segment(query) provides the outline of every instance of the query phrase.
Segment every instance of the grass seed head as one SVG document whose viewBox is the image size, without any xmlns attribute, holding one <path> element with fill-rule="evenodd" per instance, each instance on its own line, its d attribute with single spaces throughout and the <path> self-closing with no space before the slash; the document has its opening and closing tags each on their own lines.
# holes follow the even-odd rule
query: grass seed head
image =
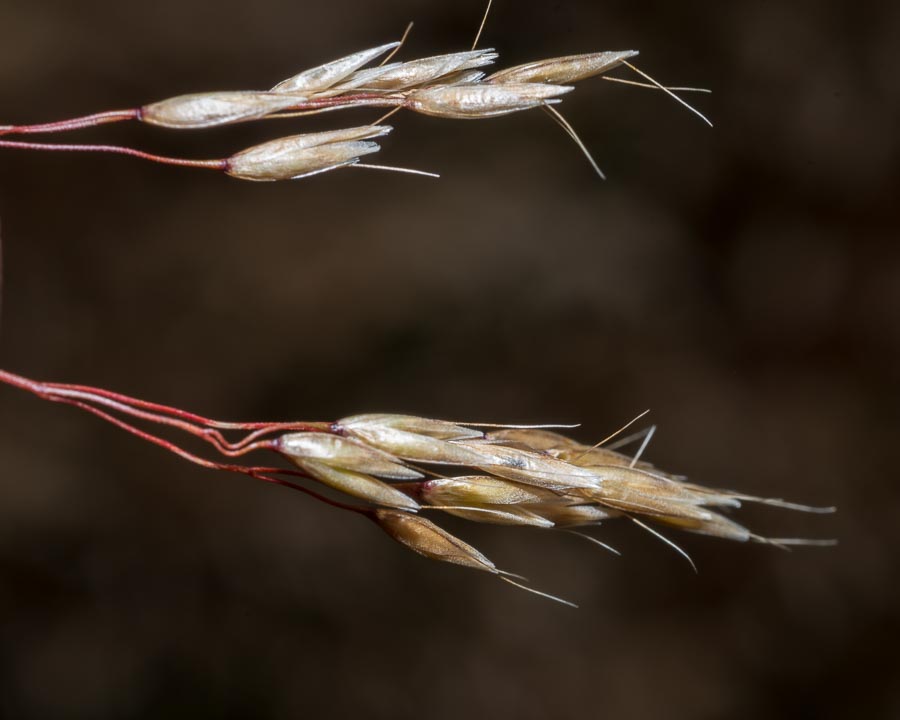
<svg viewBox="0 0 900 720">
<path fill-rule="evenodd" d="M 666 516 L 704 520 L 711 520 L 713 514 L 705 508 L 706 502 L 702 496 L 674 481 L 633 469 L 609 466 L 605 468 L 595 468 L 602 480 L 595 488 L 573 488 L 572 494 L 580 496 L 586 501 L 624 512 L 630 512 L 653 516 Z"/>
<path fill-rule="evenodd" d="M 407 107 L 416 112 L 431 116 L 458 119 L 478 119 L 500 116 L 558 102 L 559 96 L 571 91 L 573 87 L 548 84 L 532 83 L 517 83 L 513 84 L 477 84 L 428 87 L 409 93 Z"/>
<path fill-rule="evenodd" d="M 657 470 L 653 464 L 643 461 L 637 461 L 625 454 L 604 447 L 586 447 L 582 445 L 578 445 L 568 448 L 561 448 L 549 452 L 559 459 L 580 467 L 615 466 L 631 467 L 656 472 L 667 477 L 675 477 Z"/>
<path fill-rule="evenodd" d="M 141 107 L 140 117 L 143 122 L 158 126 L 176 129 L 199 129 L 259 119 L 302 102 L 303 98 L 263 92 L 241 91 L 190 94 L 179 96 Z"/>
<path fill-rule="evenodd" d="M 311 432 L 300 432 L 284 435 L 277 440 L 277 449 L 291 460 L 315 460 L 336 468 L 353 471 L 395 480 L 414 480 L 422 477 L 421 473 L 403 463 L 397 458 L 351 438 L 344 438 L 327 433 Z"/>
<path fill-rule="evenodd" d="M 411 88 L 429 84 L 449 75 L 482 67 L 492 64 L 498 55 L 493 49 L 484 49 L 472 51 L 453 53 L 386 65 L 356 72 L 338 87 L 334 88 L 335 92 L 365 91 L 400 92 Z"/>
<path fill-rule="evenodd" d="M 486 73 L 479 71 L 464 70 L 446 75 L 431 82 L 428 86 L 437 86 L 458 85 L 475 84 L 483 81 Z"/>
<path fill-rule="evenodd" d="M 710 513 L 710 517 L 703 520 L 693 518 L 656 516 L 653 521 L 667 526 L 694 533 L 717 537 L 739 542 L 745 542 L 751 539 L 752 535 L 748 529 L 718 513 Z"/>
<path fill-rule="evenodd" d="M 485 435 L 480 431 L 451 422 L 409 415 L 393 414 L 378 414 L 373 413 L 353 416 L 339 420 L 338 425 L 349 430 L 357 430 L 385 428 L 395 429 L 420 434 L 439 439 L 450 440 L 480 438 Z"/>
<path fill-rule="evenodd" d="M 443 507 L 444 512 L 471 521 L 490 524 L 537 527 L 547 529 L 554 527 L 554 523 L 538 514 L 516 505 L 505 505 L 474 504 L 464 507 Z"/>
<path fill-rule="evenodd" d="M 309 95 L 327 90 L 345 79 L 360 68 L 386 52 L 399 46 L 400 42 L 393 42 L 378 47 L 358 52 L 300 73 L 280 83 L 273 88 L 271 92 Z"/>
<path fill-rule="evenodd" d="M 395 510 L 380 509 L 373 512 L 373 520 L 389 535 L 395 540 L 421 555 L 431 559 L 455 564 L 496 574 L 498 570 L 492 562 L 476 549 L 421 516 Z"/>
<path fill-rule="evenodd" d="M 433 505 L 507 505 L 529 503 L 558 502 L 558 496 L 552 492 L 512 482 L 496 477 L 484 475 L 430 479 L 421 484 L 420 496 L 426 502 Z"/>
<path fill-rule="evenodd" d="M 816 508 L 708 488 L 694 484 L 606 448 L 585 445 L 545 428 L 509 427 L 482 432 L 465 425 L 407 415 L 374 414 L 349 417 L 333 424 L 330 430 L 391 455 L 397 462 L 416 462 L 427 472 L 427 465 L 456 465 L 475 469 L 478 473 L 398 483 L 392 486 L 421 504 L 421 509 L 432 509 L 480 523 L 566 529 L 595 525 L 612 518 L 626 517 L 687 557 L 683 550 L 650 526 L 660 525 L 741 542 L 751 541 L 776 545 L 829 543 L 796 539 L 774 539 L 757 536 L 715 510 L 738 508 L 743 500 L 810 512 L 829 512 L 834 508 Z M 422 547 L 430 541 L 457 549 L 445 551 L 439 560 L 458 552 L 457 539 L 438 532 L 433 524 L 416 523 L 403 514 L 384 516 L 415 534 L 402 536 L 395 527 L 395 537 L 424 555 L 436 558 L 434 551 Z M 467 556 L 460 564 L 470 564 L 471 556 Z"/>
<path fill-rule="evenodd" d="M 616 465 L 639 468 L 659 472 L 652 464 L 641 461 L 636 462 L 629 456 L 608 448 L 585 445 L 559 433 L 543 429 L 528 429 L 511 428 L 488 433 L 488 439 L 506 444 L 539 450 L 556 458 L 580 467 L 587 467 L 603 465 Z"/>
<path fill-rule="evenodd" d="M 390 508 L 397 508 L 414 512 L 420 508 L 419 504 L 408 495 L 391 485 L 366 474 L 337 468 L 320 461 L 292 457 L 291 459 L 300 469 L 311 477 L 325 485 L 353 497 L 361 499 L 379 506 Z"/>
<path fill-rule="evenodd" d="M 484 454 L 453 441 L 458 438 L 482 437 L 483 433 L 453 423 L 405 415 L 373 414 L 348 417 L 335 424 L 343 432 L 381 450 L 406 460 L 438 464 L 476 466 L 485 459 Z"/>
<path fill-rule="evenodd" d="M 446 465 L 471 466 L 476 467 L 485 461 L 485 456 L 478 451 L 450 441 L 434 438 L 429 436 L 388 427 L 364 427 L 360 428 L 348 428 L 347 433 L 379 449 L 409 461 Z"/>
<path fill-rule="evenodd" d="M 620 516 L 620 514 L 614 510 L 595 505 L 556 503 L 545 503 L 538 505 L 525 505 L 523 509 L 529 510 L 551 522 L 558 528 L 570 528 L 597 524 L 608 519 Z"/>
<path fill-rule="evenodd" d="M 558 449 L 578 447 L 585 447 L 576 441 L 560 433 L 540 428 L 506 428 L 489 432 L 486 436 L 489 440 L 507 445 L 515 445 L 533 450 L 546 452 L 554 454 Z"/>
<path fill-rule="evenodd" d="M 380 148 L 378 144 L 367 139 L 384 136 L 392 130 L 390 126 L 363 126 L 349 129 L 291 136 L 266 142 L 235 154 L 228 161 L 226 172 L 236 178 L 255 181 L 274 181 L 295 179 L 355 164 L 361 156 L 377 152 Z"/>
<path fill-rule="evenodd" d="M 595 53 L 583 54 L 541 60 L 501 70 L 491 75 L 485 80 L 489 83 L 534 83 L 567 84 L 601 74 L 620 66 L 628 59 L 637 55 L 639 51 L 630 50 L 626 51 L 607 51 Z"/>
<path fill-rule="evenodd" d="M 483 458 L 476 466 L 499 477 L 531 486 L 557 491 L 565 491 L 572 488 L 594 489 L 597 485 L 600 479 L 592 470 L 571 465 L 544 453 L 526 450 L 520 447 L 513 447 L 468 441 L 461 441 L 459 445 L 478 450 Z"/>
</svg>

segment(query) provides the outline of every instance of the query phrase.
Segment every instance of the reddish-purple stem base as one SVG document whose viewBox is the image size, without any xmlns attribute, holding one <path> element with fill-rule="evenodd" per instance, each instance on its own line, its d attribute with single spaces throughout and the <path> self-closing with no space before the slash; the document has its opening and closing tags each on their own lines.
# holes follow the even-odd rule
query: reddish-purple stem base
<svg viewBox="0 0 900 720">
<path fill-rule="evenodd" d="M 310 432 L 331 432 L 329 423 L 284 422 L 274 423 L 259 422 L 243 423 L 221 422 L 169 406 L 148 402 L 91 386 L 40 382 L 0 369 L 0 382 L 29 392 L 43 399 L 70 405 L 88 412 L 141 439 L 161 447 L 190 462 L 205 468 L 243 474 L 256 479 L 297 490 L 335 507 L 363 514 L 370 514 L 367 508 L 337 501 L 277 475 L 304 478 L 308 476 L 298 471 L 269 466 L 243 465 L 204 458 L 189 451 L 172 441 L 145 430 L 114 414 L 118 413 L 135 419 L 181 430 L 210 444 L 220 454 L 230 458 L 239 457 L 258 450 L 278 451 L 278 439 L 265 436 L 277 433 L 305 431 Z M 241 430 L 248 433 L 237 442 L 228 442 L 221 430 Z"/>
<path fill-rule="evenodd" d="M 227 159 L 205 160 L 193 160 L 161 156 L 149 153 L 132 148 L 111 145 L 69 144 L 35 143 L 23 141 L 4 140 L 0 139 L 0 148 L 6 148 L 39 151 L 86 152 L 95 152 L 126 155 L 162 164 L 186 167 L 211 169 L 223 171 L 227 168 Z"/>
<path fill-rule="evenodd" d="M 97 126 L 104 124 L 133 120 L 139 117 L 139 109 L 117 111 L 108 111 L 55 122 L 25 125 L 0 126 L 0 136 L 10 134 L 32 134 L 61 132 Z"/>
</svg>

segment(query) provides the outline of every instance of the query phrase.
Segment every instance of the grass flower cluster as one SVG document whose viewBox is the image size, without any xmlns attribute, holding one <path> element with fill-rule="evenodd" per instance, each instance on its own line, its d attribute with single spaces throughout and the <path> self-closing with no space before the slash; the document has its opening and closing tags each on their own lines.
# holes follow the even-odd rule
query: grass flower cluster
<svg viewBox="0 0 900 720">
<path fill-rule="evenodd" d="M 655 467 L 640 459 L 653 431 L 610 444 L 584 445 L 550 427 L 489 426 L 394 414 L 362 414 L 332 422 L 223 422 L 95 387 L 39 382 L 0 369 L 0 381 L 48 400 L 75 406 L 207 469 L 241 474 L 297 490 L 337 508 L 369 518 L 398 543 L 426 557 L 483 571 L 539 594 L 434 521 L 442 512 L 479 523 L 573 532 L 612 550 L 588 531 L 607 521 L 627 519 L 683 552 L 657 529 L 670 528 L 732 540 L 783 546 L 827 542 L 763 537 L 734 520 L 730 514 L 748 502 L 810 512 L 833 511 L 701 486 Z M 0 126 L 0 148 L 121 153 L 164 164 L 217 170 L 244 181 L 275 181 L 301 178 L 346 167 L 415 171 L 362 163 L 362 159 L 380 150 L 378 141 L 392 131 L 385 118 L 401 109 L 447 119 L 483 119 L 534 109 L 544 109 L 570 136 L 603 176 L 573 129 L 556 108 L 575 83 L 626 65 L 649 82 L 633 83 L 675 94 L 630 64 L 637 51 L 599 52 L 541 60 L 488 73 L 499 56 L 494 49 L 475 49 L 400 62 L 389 62 L 402 44 L 400 40 L 364 50 L 298 73 L 267 90 L 208 92 L 178 96 L 128 110 L 110 111 L 51 123 Z M 351 108 L 383 108 L 390 112 L 370 125 L 283 136 L 213 161 L 162 157 L 131 148 L 102 145 L 47 144 L 9 138 L 66 132 L 115 122 L 134 121 L 177 130 L 201 130 L 223 125 L 294 117 Z M 169 436 L 178 431 L 207 444 L 214 456 L 199 455 Z M 276 456 L 277 464 L 250 464 L 245 458 L 261 452 Z M 643 438 L 635 455 L 625 455 L 616 448 Z"/>
<path fill-rule="evenodd" d="M 0 381 L 53 401 L 75 406 L 205 468 L 238 473 L 298 490 L 336 508 L 369 518 L 395 540 L 425 557 L 490 572 L 528 590 L 469 544 L 447 532 L 425 515 L 444 512 L 473 522 L 573 532 L 612 551 L 604 542 L 585 532 L 608 520 L 623 519 L 642 527 L 690 558 L 655 528 L 666 527 L 741 542 L 754 542 L 779 546 L 832 544 L 828 541 L 764 537 L 754 533 L 727 515 L 748 502 L 807 512 L 830 513 L 835 508 L 818 508 L 697 485 L 641 460 L 653 430 L 619 440 L 618 446 L 643 438 L 643 443 L 632 457 L 607 444 L 619 433 L 591 447 L 547 427 L 480 425 L 398 414 L 364 414 L 329 422 L 225 422 L 93 387 L 38 382 L 0 370 Z M 195 454 L 153 428 L 178 430 L 206 442 L 219 456 L 211 459 Z M 292 466 L 247 464 L 243 459 L 252 453 L 275 453 Z M 244 433 L 238 440 L 227 440 L 228 433 Z"/>
<path fill-rule="evenodd" d="M 672 90 L 661 85 L 628 62 L 638 51 L 606 51 L 541 60 L 487 74 L 486 69 L 499 58 L 495 49 L 468 50 L 401 62 L 385 62 L 373 67 L 364 67 L 387 53 L 386 61 L 401 48 L 401 40 L 352 54 L 294 75 L 266 91 L 251 90 L 197 93 L 177 96 L 136 108 L 110 111 L 50 123 L 0 126 L 0 148 L 46 151 L 81 151 L 123 154 L 163 164 L 216 170 L 247 181 L 274 181 L 298 179 L 346 167 L 377 169 L 433 175 L 422 171 L 361 163 L 362 158 L 381 149 L 375 140 L 392 131 L 382 122 L 400 109 L 448 119 L 485 119 L 538 108 L 542 108 L 570 135 L 602 178 L 603 174 L 573 129 L 555 107 L 573 88 L 572 83 L 603 74 L 624 65 L 645 77 L 650 83 L 637 83 L 610 77 L 604 78 L 660 89 L 684 103 Z M 385 108 L 389 110 L 382 118 L 367 126 L 285 136 L 243 150 L 229 157 L 205 160 L 165 157 L 122 146 L 39 143 L 6 137 L 65 132 L 122 121 L 135 121 L 175 130 L 201 130 L 224 125 L 296 117 L 350 108 Z"/>
</svg>

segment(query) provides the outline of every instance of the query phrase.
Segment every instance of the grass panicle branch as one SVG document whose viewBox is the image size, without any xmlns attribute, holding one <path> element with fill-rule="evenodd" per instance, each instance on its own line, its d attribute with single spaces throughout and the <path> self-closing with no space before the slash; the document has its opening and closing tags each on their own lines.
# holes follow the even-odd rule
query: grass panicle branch
<svg viewBox="0 0 900 720">
<path fill-rule="evenodd" d="M 705 117 L 668 89 L 628 62 L 638 51 L 606 51 L 539 60 L 486 75 L 485 70 L 500 57 L 493 48 L 476 49 L 365 67 L 388 52 L 390 58 L 401 48 L 402 40 L 363 50 L 299 73 L 266 90 L 204 92 L 177 96 L 136 108 L 104 112 L 48 123 L 0 126 L 0 148 L 40 151 L 78 151 L 122 154 L 162 164 L 219 170 L 239 179 L 257 181 L 297 179 L 353 165 L 385 170 L 398 169 L 387 166 L 363 166 L 359 158 L 379 150 L 378 143 L 366 140 L 383 136 L 388 130 L 377 121 L 368 127 L 337 130 L 331 140 L 322 139 L 327 133 L 293 134 L 239 152 L 228 158 L 198 160 L 157 156 L 134 148 L 106 145 L 41 143 L 12 138 L 40 134 L 54 134 L 125 121 L 134 121 L 175 130 L 201 130 L 232 124 L 293 117 L 352 108 L 387 108 L 390 114 L 403 110 L 446 119 L 485 119 L 540 108 L 552 111 L 552 116 L 576 144 L 601 178 L 602 172 L 570 124 L 554 109 L 575 83 L 626 66 L 650 82 L 623 81 L 663 90 L 708 122 Z"/>
<path fill-rule="evenodd" d="M 482 425 L 395 414 L 365 414 L 328 422 L 223 422 L 171 407 L 92 387 L 35 381 L 0 369 L 0 382 L 28 391 L 44 399 L 77 407 L 204 468 L 244 475 L 300 491 L 334 507 L 368 517 L 399 543 L 426 557 L 481 570 L 509 581 L 509 576 L 478 551 L 422 515 L 427 512 L 447 513 L 473 522 L 573 532 L 609 550 L 616 551 L 584 531 L 611 520 L 627 519 L 655 535 L 689 559 L 684 551 L 654 528 L 664 527 L 741 542 L 753 542 L 784 547 L 795 545 L 829 545 L 833 541 L 759 536 L 728 516 L 747 502 L 812 513 L 831 513 L 834 507 L 821 508 L 702 486 L 660 469 L 640 458 L 653 429 L 624 440 L 645 440 L 633 457 L 608 445 L 584 445 L 548 426 L 535 427 Z M 209 446 L 215 455 L 211 460 L 162 435 L 167 429 L 187 434 Z M 249 464 L 244 457 L 261 451 L 279 456 L 286 464 Z"/>
</svg>

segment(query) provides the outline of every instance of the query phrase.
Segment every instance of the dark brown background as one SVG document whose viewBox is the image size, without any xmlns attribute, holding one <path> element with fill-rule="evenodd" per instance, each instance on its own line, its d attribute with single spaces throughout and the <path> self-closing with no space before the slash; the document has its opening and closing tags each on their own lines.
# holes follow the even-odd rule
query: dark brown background
<svg viewBox="0 0 900 720">
<path fill-rule="evenodd" d="M 596 440 L 648 406 L 660 430 L 649 459 L 703 483 L 841 507 L 836 517 L 808 517 L 776 510 L 741 515 L 765 533 L 840 537 L 840 548 L 786 552 L 681 536 L 701 574 L 637 528 L 609 525 L 601 534 L 625 553 L 616 559 L 564 535 L 447 523 L 501 564 L 581 604 L 576 612 L 516 591 L 480 574 L 427 562 L 395 545 L 368 524 L 288 492 L 202 471 L 82 414 L 0 388 L 0 715 L 11 718 L 311 717 L 328 713 L 374 717 L 830 718 L 898 716 L 898 393 L 900 342 L 900 249 L 897 238 L 900 7 L 897 3 L 748 0 L 729 2 L 498 2 L 483 39 L 509 64 L 572 52 L 638 47 L 642 67 L 664 81 L 713 87 L 715 95 L 693 99 L 717 121 L 713 131 L 660 94 L 591 80 L 566 99 L 564 109 L 611 178 L 600 184 L 566 138 L 540 112 L 469 124 L 402 115 L 378 160 L 439 171 L 440 181 L 346 171 L 295 184 L 257 185 L 120 158 L 0 152 L 0 196 L 6 263 L 0 365 L 37 378 L 96 384 L 229 419 L 329 419 L 374 409 L 507 422 L 578 421 L 582 440 Z M 409 18 L 417 21 L 405 58 L 467 47 L 483 2 L 163 0 L 150 3 L 1 0 L 0 11 L 0 122 L 34 122 L 138 104 L 190 91 L 266 87 L 300 69 L 396 38 Z M 216 157 L 278 133 L 372 120 L 370 113 L 187 135 L 123 125 L 69 136 L 197 157 Z"/>
</svg>

